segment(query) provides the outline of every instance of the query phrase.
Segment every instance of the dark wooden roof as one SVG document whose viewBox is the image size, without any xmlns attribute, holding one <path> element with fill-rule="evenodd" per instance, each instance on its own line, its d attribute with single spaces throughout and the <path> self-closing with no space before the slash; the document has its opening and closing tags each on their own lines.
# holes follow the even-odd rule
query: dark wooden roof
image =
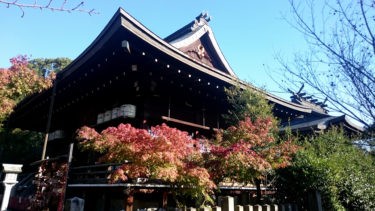
<svg viewBox="0 0 375 211">
<path fill-rule="evenodd" d="M 353 122 L 346 116 L 344 115 L 338 116 L 322 115 L 321 114 L 317 115 L 303 118 L 297 118 L 289 122 L 283 124 L 283 127 L 279 130 L 283 131 L 287 129 L 291 129 L 293 131 L 297 131 L 301 133 L 305 133 L 318 132 L 326 130 L 333 126 L 338 126 L 343 127 L 343 129 L 350 133 L 359 133 L 363 131 L 364 129 Z"/>
<path fill-rule="evenodd" d="M 111 97 L 122 93 L 114 88 L 108 89 L 109 84 L 114 84 L 117 88 L 132 87 L 128 80 L 125 84 L 115 84 L 115 80 L 125 74 L 125 70 L 130 72 L 129 80 L 138 80 L 131 70 L 133 63 L 153 69 L 168 69 L 183 70 L 186 78 L 180 80 L 185 80 L 192 75 L 200 82 L 209 86 L 201 89 L 210 89 L 213 95 L 224 98 L 223 88 L 234 85 L 239 85 L 245 88 L 250 88 L 264 93 L 267 99 L 274 105 L 276 114 L 285 119 L 292 119 L 301 115 L 305 116 L 314 115 L 311 108 L 288 101 L 259 89 L 241 81 L 237 78 L 227 64 L 213 36 L 212 30 L 208 26 L 204 17 L 198 17 L 202 21 L 201 28 L 205 28 L 209 35 L 205 35 L 207 40 L 200 39 L 200 42 L 209 43 L 213 46 L 215 51 L 210 53 L 211 60 L 214 57 L 222 62 L 222 66 L 210 65 L 199 60 L 178 49 L 174 45 L 179 40 L 189 39 L 190 35 L 182 39 L 183 35 L 189 32 L 189 26 L 196 23 L 196 20 L 164 39 L 157 36 L 130 15 L 120 8 L 100 34 L 84 52 L 62 71 L 57 74 L 55 95 L 56 101 L 53 112 L 62 118 L 68 114 L 73 118 L 70 122 L 62 122 L 58 124 L 73 124 L 75 115 L 80 115 L 70 108 L 86 108 L 91 105 L 93 110 L 98 102 L 102 107 Z M 45 126 L 52 93 L 52 88 L 44 92 L 25 99 L 16 108 L 9 121 L 10 126 L 43 131 Z M 177 76 L 170 73 L 163 73 L 173 78 Z M 107 92 L 114 92 L 109 97 Z M 190 33 L 197 33 L 197 31 L 190 31 Z M 221 90 L 220 92 L 213 90 Z"/>
</svg>

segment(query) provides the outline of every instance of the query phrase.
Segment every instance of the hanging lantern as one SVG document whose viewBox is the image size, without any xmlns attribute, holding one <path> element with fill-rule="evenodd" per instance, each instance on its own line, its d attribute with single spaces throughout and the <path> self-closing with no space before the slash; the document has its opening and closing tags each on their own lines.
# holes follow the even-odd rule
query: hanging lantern
<svg viewBox="0 0 375 211">
<path fill-rule="evenodd" d="M 63 130 L 56 130 L 54 133 L 54 138 L 57 139 L 61 139 L 65 137 L 65 134 Z"/>
<path fill-rule="evenodd" d="M 114 119 L 118 118 L 119 116 L 118 115 L 119 111 L 118 113 L 119 109 L 118 107 L 115 108 L 113 108 L 112 111 L 111 118 Z"/>
<path fill-rule="evenodd" d="M 131 104 L 125 104 L 121 106 L 118 114 L 119 118 L 120 116 L 123 117 L 135 118 L 136 114 L 136 106 Z"/>
<path fill-rule="evenodd" d="M 97 124 L 100 124 L 104 122 L 104 113 L 99 113 L 97 116 Z"/>
<path fill-rule="evenodd" d="M 61 139 L 65 138 L 65 132 L 62 130 L 58 130 L 48 133 L 48 141 L 56 140 L 57 139 Z"/>
<path fill-rule="evenodd" d="M 111 120 L 112 110 L 107 110 L 104 114 L 104 116 L 103 121 L 106 122 Z"/>
</svg>

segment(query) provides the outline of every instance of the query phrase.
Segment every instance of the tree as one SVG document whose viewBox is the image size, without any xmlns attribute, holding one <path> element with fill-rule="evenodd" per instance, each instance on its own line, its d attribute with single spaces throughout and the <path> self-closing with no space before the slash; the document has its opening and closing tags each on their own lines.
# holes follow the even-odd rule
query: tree
<svg viewBox="0 0 375 211">
<path fill-rule="evenodd" d="M 84 127 L 78 130 L 78 139 L 81 140 L 80 146 L 85 150 L 89 150 L 101 153 L 99 161 L 104 162 L 117 163 L 121 164 L 111 176 L 110 182 L 127 181 L 134 180 L 139 177 L 162 181 L 178 188 L 178 193 L 188 194 L 193 199 L 198 200 L 203 197 L 204 201 L 200 203 L 212 202 L 210 195 L 216 186 L 210 178 L 208 171 L 203 166 L 203 161 L 202 152 L 199 144 L 199 140 L 191 138 L 187 132 L 183 132 L 177 129 L 168 127 L 165 124 L 153 127 L 148 131 L 144 129 L 137 129 L 128 124 L 121 124 L 117 127 L 110 127 L 99 133 L 93 129 L 88 127 Z"/>
<path fill-rule="evenodd" d="M 302 144 L 303 148 L 299 150 L 293 161 L 293 165 L 278 171 L 279 175 L 276 187 L 278 191 L 280 204 L 286 199 L 288 203 L 293 202 L 297 203 L 307 209 L 307 194 L 312 191 L 320 191 L 322 198 L 323 208 L 327 210 L 374 210 L 375 206 L 375 176 L 374 172 L 375 162 L 374 158 L 366 151 L 352 145 L 352 140 L 345 136 L 343 130 L 335 128 L 321 135 L 303 140 Z"/>
<path fill-rule="evenodd" d="M 227 96 L 227 100 L 230 106 L 227 114 L 223 115 L 228 125 L 236 125 L 238 122 L 243 120 L 248 117 L 253 121 L 259 118 L 267 118 L 269 117 L 273 119 L 272 121 L 276 122 L 276 121 L 273 115 L 272 109 L 272 105 L 269 104 L 267 100 L 263 95 L 261 90 L 257 91 L 253 90 L 250 90 L 250 88 L 242 89 L 238 86 L 233 86 L 225 90 Z"/>
<path fill-rule="evenodd" d="M 276 121 L 271 112 L 272 107 L 267 102 L 262 95 L 248 89 L 242 90 L 232 87 L 228 92 L 228 98 L 234 103 L 230 110 L 231 114 L 235 114 L 237 118 L 232 122 L 227 122 L 231 125 L 228 129 L 218 131 L 214 139 L 210 141 L 203 139 L 194 139 L 185 132 L 164 125 L 153 127 L 148 131 L 143 129 L 137 129 L 128 124 L 121 124 L 117 127 L 110 127 L 100 133 L 91 128 L 84 127 L 79 130 L 77 136 L 83 149 L 101 153 L 99 162 L 124 163 L 111 175 L 111 182 L 126 181 L 139 177 L 161 180 L 180 188 L 178 192 L 185 193 L 196 200 L 202 197 L 207 201 L 211 201 L 210 195 L 220 182 L 231 181 L 257 184 L 259 200 L 260 198 L 260 180 L 275 169 L 284 167 L 289 165 L 292 156 L 297 149 L 292 137 L 288 136 L 281 138 L 276 135 L 277 127 Z M 236 108 L 238 101 L 242 106 Z"/>
<path fill-rule="evenodd" d="M 72 60 L 68 58 L 64 57 L 60 57 L 58 58 L 39 58 L 33 59 L 28 61 L 28 67 L 31 69 L 36 71 L 40 76 L 44 76 L 46 73 L 48 76 L 48 73 L 53 72 L 57 73 L 58 72 L 62 70 L 68 65 L 70 64 Z"/>
<path fill-rule="evenodd" d="M 298 54 L 295 58 L 294 66 L 280 59 L 286 79 L 290 83 L 284 86 L 293 87 L 298 86 L 302 83 L 316 91 L 321 99 L 327 99 L 331 110 L 344 113 L 368 127 L 375 123 L 375 77 L 375 37 L 374 30 L 375 26 L 374 11 L 375 3 L 371 0 L 360 0 L 356 1 L 346 0 L 342 1 L 338 0 L 324 1 L 325 2 L 311 0 L 299 1 L 290 0 L 291 10 L 293 18 L 290 22 L 294 27 L 304 35 L 310 47 L 309 52 L 305 55 Z"/>
<path fill-rule="evenodd" d="M 226 91 L 230 105 L 230 109 L 226 118 L 231 126 L 225 130 L 218 131 L 208 154 L 207 155 L 207 167 L 210 171 L 213 179 L 217 183 L 227 180 L 239 182 L 256 184 L 258 202 L 261 199 L 260 182 L 275 169 L 284 167 L 290 165 L 290 161 L 297 148 L 293 141 L 293 136 L 277 137 L 277 122 L 272 113 L 272 107 L 262 95 L 261 92 L 249 89 L 242 90 L 238 87 L 232 87 Z"/>
<path fill-rule="evenodd" d="M 256 184 L 257 188 L 257 194 L 258 202 L 261 200 L 260 181 L 276 169 L 285 167 L 289 165 L 293 154 L 297 151 L 297 146 L 293 144 L 293 140 L 290 136 L 288 140 L 278 140 L 276 136 L 272 133 L 274 123 L 271 118 L 257 118 L 253 123 L 248 117 L 244 120 L 239 122 L 238 125 L 229 127 L 228 129 L 219 131 L 213 144 L 210 149 L 210 153 L 207 154 L 207 167 L 210 171 L 213 178 L 216 183 L 225 181 L 234 182 L 238 182 Z"/>
<path fill-rule="evenodd" d="M 28 8 L 37 9 L 43 10 L 44 9 L 52 11 L 69 12 L 79 12 L 88 13 L 89 15 L 93 14 L 97 14 L 98 13 L 94 9 L 88 10 L 84 8 L 84 1 L 80 1 L 77 3 L 70 3 L 66 0 L 62 0 L 60 4 L 56 3 L 57 2 L 53 0 L 39 1 L 35 1 L 32 3 L 27 2 L 18 0 L 0 0 L 0 4 L 5 4 L 8 8 L 12 6 L 12 7 L 16 7 L 20 9 L 22 13 L 21 17 L 24 17 L 25 14 L 24 9 Z"/>
<path fill-rule="evenodd" d="M 40 134 L 29 131 L 22 131 L 18 129 L 11 130 L 3 127 L 4 122 L 9 116 L 16 104 L 23 99 L 31 94 L 40 92 L 51 86 L 54 76 L 53 74 L 46 78 L 41 77 L 34 71 L 28 68 L 28 58 L 25 56 L 18 56 L 11 59 L 11 67 L 7 69 L 0 69 L 0 160 L 4 162 L 18 162 L 25 163 L 35 159 L 41 148 Z"/>
<path fill-rule="evenodd" d="M 52 81 L 54 77 L 54 73 L 48 77 L 44 78 L 39 76 L 36 71 L 29 69 L 28 64 L 28 58 L 25 56 L 18 56 L 11 59 L 11 67 L 8 69 L 1 69 L 0 72 L 0 112 L 0 129 L 3 122 L 9 115 L 13 110 L 14 106 L 20 101 L 26 97 L 34 93 L 40 92 L 48 88 L 52 85 Z"/>
<path fill-rule="evenodd" d="M 9 130 L 6 129 L 0 132 L 0 158 L 1 162 L 6 163 L 10 163 L 29 164 L 34 161 L 39 160 L 42 152 L 42 144 L 43 137 L 41 133 L 34 132 L 30 131 L 17 129 Z"/>
</svg>

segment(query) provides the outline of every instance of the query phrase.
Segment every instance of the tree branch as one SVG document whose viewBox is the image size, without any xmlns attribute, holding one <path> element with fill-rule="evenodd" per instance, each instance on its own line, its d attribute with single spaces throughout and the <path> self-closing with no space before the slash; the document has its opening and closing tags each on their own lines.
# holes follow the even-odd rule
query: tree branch
<svg viewBox="0 0 375 211">
<path fill-rule="evenodd" d="M 370 26 L 369 25 L 368 19 L 364 10 L 363 0 L 360 0 L 359 3 L 360 3 L 361 13 L 363 18 L 368 32 L 371 38 L 371 44 L 373 48 L 373 52 L 375 55 L 375 39 Z"/>
<path fill-rule="evenodd" d="M 294 22 L 288 21 L 292 26 L 305 35 L 306 40 L 310 45 L 309 56 L 304 58 L 296 56 L 293 69 L 289 64 L 280 62 L 284 70 L 288 75 L 286 77 L 293 86 L 298 78 L 297 84 L 304 83 L 314 90 L 318 92 L 320 97 L 325 97 L 329 100 L 331 109 L 344 113 L 369 127 L 374 124 L 375 116 L 375 80 L 374 72 L 375 64 L 374 58 L 375 56 L 375 40 L 374 35 L 371 29 L 374 28 L 374 18 L 373 5 L 367 5 L 365 0 L 359 0 L 358 2 L 346 1 L 334 1 L 336 5 L 330 5 L 330 1 L 326 1 L 323 5 L 315 4 L 314 0 L 307 0 L 303 1 L 289 0 L 292 14 L 294 18 Z M 321 16 L 315 14 L 321 5 Z M 318 23 L 316 18 L 321 18 L 323 23 Z M 300 6 L 305 2 L 304 7 Z"/>
<path fill-rule="evenodd" d="M 13 1 L 7 0 L 0 0 L 0 4 L 4 4 L 7 5 L 7 9 L 8 8 L 12 6 L 17 7 L 21 10 L 22 14 L 21 17 L 24 17 L 25 13 L 24 10 L 25 8 L 40 9 L 40 10 L 45 9 L 53 11 L 66 12 L 74 12 L 72 11 L 86 13 L 90 15 L 95 14 L 99 14 L 93 9 L 88 10 L 84 8 L 83 9 L 84 3 L 84 1 L 72 6 L 67 6 L 68 1 L 67 0 L 63 0 L 63 1 L 59 7 L 52 6 L 52 4 L 54 0 L 49 0 L 44 4 L 39 3 L 36 0 L 31 4 L 20 2 L 17 0 Z"/>
</svg>

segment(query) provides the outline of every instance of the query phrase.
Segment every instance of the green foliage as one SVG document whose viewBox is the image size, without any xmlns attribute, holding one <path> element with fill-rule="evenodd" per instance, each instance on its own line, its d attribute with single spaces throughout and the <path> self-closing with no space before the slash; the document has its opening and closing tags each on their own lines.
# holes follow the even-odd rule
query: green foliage
<svg viewBox="0 0 375 211">
<path fill-rule="evenodd" d="M 0 69 L 0 162 L 23 163 L 28 163 L 31 161 L 37 160 L 41 153 L 41 135 L 37 133 L 29 131 L 22 131 L 18 129 L 10 130 L 3 128 L 3 123 L 9 116 L 13 110 L 14 106 L 23 99 L 31 94 L 40 92 L 48 88 L 52 85 L 53 76 L 46 78 L 40 77 L 36 72 L 28 67 L 28 58 L 25 56 L 18 56 L 10 60 L 12 65 L 9 69 Z"/>
<path fill-rule="evenodd" d="M 368 150 L 375 158 L 375 123 L 366 129 L 364 138 L 362 139 L 360 143 L 364 149 Z"/>
<path fill-rule="evenodd" d="M 317 190 L 321 193 L 324 208 L 330 210 L 339 210 L 343 209 L 356 210 L 373 210 L 375 207 L 375 178 L 374 169 L 375 165 L 374 158 L 365 151 L 352 144 L 352 140 L 345 136 L 342 130 L 337 129 L 333 129 L 325 133 L 310 139 L 306 139 L 303 144 L 304 149 L 299 151 L 294 160 L 293 165 L 288 168 L 279 170 L 279 178 L 276 186 L 278 190 L 279 198 L 306 205 L 307 201 L 306 196 L 309 192 Z"/>
<path fill-rule="evenodd" d="M 29 61 L 28 66 L 29 68 L 35 70 L 41 76 L 45 75 L 44 74 L 44 71 L 47 70 L 53 71 L 57 73 L 58 72 L 65 68 L 66 66 L 70 64 L 72 60 L 68 58 L 64 57 L 59 57 L 57 58 L 39 58 L 33 59 Z"/>
<path fill-rule="evenodd" d="M 265 118 L 272 117 L 273 119 L 272 105 L 269 104 L 267 100 L 260 91 L 256 91 L 249 88 L 245 89 L 242 89 L 238 86 L 233 86 L 228 89 L 224 89 L 227 95 L 227 99 L 230 105 L 229 109 L 228 114 L 223 115 L 224 118 L 229 125 L 236 125 L 240 121 L 245 119 L 245 117 L 249 117 L 253 122 L 258 118 Z"/>
<path fill-rule="evenodd" d="M 42 134 L 30 131 L 23 131 L 19 129 L 15 129 L 13 130 L 4 130 L 0 132 L 0 161 L 6 163 L 14 163 L 27 164 L 40 158 L 42 146 Z"/>
</svg>

